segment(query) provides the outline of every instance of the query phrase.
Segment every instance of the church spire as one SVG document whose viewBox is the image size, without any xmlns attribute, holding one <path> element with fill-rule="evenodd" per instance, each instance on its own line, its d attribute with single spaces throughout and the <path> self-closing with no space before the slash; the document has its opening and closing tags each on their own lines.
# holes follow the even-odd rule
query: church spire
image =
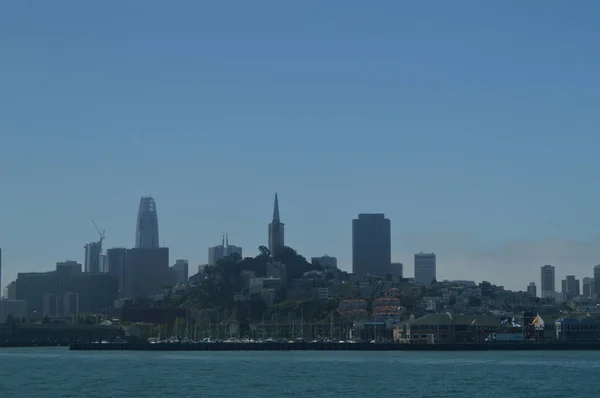
<svg viewBox="0 0 600 398">
<path fill-rule="evenodd" d="M 279 209 L 278 200 L 278 196 L 276 192 L 275 196 L 274 205 L 273 216 L 273 220 L 271 220 L 275 223 L 279 223 L 280 221 Z"/>
</svg>

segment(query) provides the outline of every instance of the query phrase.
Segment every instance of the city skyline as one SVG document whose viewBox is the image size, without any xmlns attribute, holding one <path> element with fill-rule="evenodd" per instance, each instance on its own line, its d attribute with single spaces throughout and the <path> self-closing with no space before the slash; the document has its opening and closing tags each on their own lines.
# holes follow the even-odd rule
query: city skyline
<svg viewBox="0 0 600 398">
<path fill-rule="evenodd" d="M 431 4 L 384 1 L 377 7 L 366 7 L 363 2 L 271 4 L 269 8 L 243 3 L 233 9 L 222 3 L 184 2 L 176 8 L 149 1 L 141 14 L 136 7 L 14 2 L 5 5 L 1 14 L 5 79 L 0 94 L 1 110 L 0 180 L 5 188 L 0 196 L 0 246 L 3 251 L 3 286 L 15 279 L 17 272 L 41 271 L 68 257 L 83 264 L 83 245 L 99 239 L 90 218 L 107 231 L 102 247 L 133 246 L 134 217 L 140 197 L 151 193 L 160 207 L 160 245 L 169 246 L 171 259 L 188 258 L 192 267 L 205 262 L 206 250 L 224 230 L 251 256 L 266 242 L 266 225 L 271 218 L 273 192 L 280 193 L 287 244 L 308 258 L 330 253 L 342 269 L 351 270 L 351 220 L 360 213 L 381 212 L 393 222 L 391 261 L 403 263 L 406 276 L 412 276 L 414 253 L 436 252 L 438 279 L 486 280 L 522 291 L 530 280 L 538 282 L 541 265 L 554 264 L 558 281 L 569 275 L 591 277 L 593 265 L 600 263 L 600 217 L 595 199 L 599 190 L 594 182 L 600 161 L 596 155 L 600 82 L 595 76 L 600 57 L 596 50 L 600 29 L 595 20 L 600 4 L 584 2 L 575 7 L 554 0 L 538 5 L 509 3 Z"/>
<path fill-rule="evenodd" d="M 598 279 L 600 274 L 600 265 L 594 265 L 586 269 L 583 267 L 582 273 L 573 273 L 569 274 L 571 268 L 566 268 L 563 274 L 560 272 L 556 273 L 556 266 L 548 264 L 537 268 L 542 270 L 541 278 L 533 279 L 536 286 L 539 286 L 539 293 L 541 298 L 546 293 L 565 293 L 565 281 L 570 278 L 579 277 L 576 281 L 579 289 L 581 288 L 581 282 L 585 279 Z M 157 224 L 157 220 L 156 203 L 152 197 L 141 197 L 136 224 L 136 232 L 135 246 L 140 242 L 140 223 L 144 224 L 144 217 L 146 212 L 150 211 L 150 223 L 146 223 L 152 227 L 149 242 L 155 242 L 158 238 L 158 231 L 153 229 Z M 409 261 L 403 262 L 410 265 L 407 269 L 413 269 L 416 273 L 417 265 L 417 258 L 420 256 L 433 256 L 433 275 L 437 275 L 436 259 L 437 255 L 433 253 L 416 252 L 411 255 L 414 259 L 411 265 Z M 353 230 L 355 229 L 354 224 L 366 217 L 368 218 L 379 217 L 387 222 L 387 231 L 384 235 L 390 236 L 390 220 L 386 218 L 384 214 L 380 213 L 373 213 L 369 214 L 359 213 L 358 218 L 352 220 Z M 466 277 L 462 278 L 452 275 L 452 270 L 447 270 L 447 277 L 441 276 L 436 279 L 441 280 L 472 280 L 478 282 L 484 281 L 489 281 L 495 284 L 504 285 L 496 281 L 492 278 L 483 278 L 479 279 Z M 273 223 L 280 223 L 278 194 L 275 194 L 275 199 L 273 209 L 273 213 L 268 232 L 267 241 L 269 241 L 271 236 L 271 230 Z M 226 247 L 231 246 L 236 252 L 241 253 L 242 248 L 238 246 L 229 245 L 228 240 L 228 234 L 222 234 L 222 246 L 208 246 L 209 258 L 208 264 L 210 261 L 211 251 L 219 247 Z M 551 269 L 552 274 L 550 290 L 544 288 L 544 269 Z M 87 246 L 95 243 L 86 244 L 86 248 L 83 261 L 71 258 L 65 261 L 74 261 L 83 265 L 87 264 L 88 251 Z M 523 282 L 523 286 L 505 286 L 507 288 L 517 291 L 527 291 L 528 287 Z M 340 268 L 352 273 L 352 262 L 341 267 Z M 127 245 L 118 245 L 105 248 L 119 251 Z M 101 237 L 99 244 L 105 239 L 104 235 L 105 231 L 100 232 L 94 222 L 94 226 Z M 417 275 L 404 272 L 404 278 L 419 278 Z M 46 269 L 32 270 L 18 270 L 17 272 L 25 272 L 48 271 Z M 323 256 L 329 255 L 310 255 L 299 252 L 307 258 Z M 200 260 L 197 265 L 200 266 L 207 263 Z M 392 255 L 392 262 L 388 265 L 397 264 Z M 16 272 L 15 277 L 6 282 L 7 284 L 16 279 Z M 181 261 L 183 256 L 178 256 L 176 261 Z M 107 259 L 107 252 L 101 255 Z M 169 261 L 174 262 L 175 258 L 170 258 Z M 252 253 L 248 256 L 256 255 L 258 253 Z M 562 289 L 558 288 L 562 282 Z M 395 244 L 392 240 L 392 249 Z M 186 263 L 189 261 L 187 257 L 185 259 Z"/>
</svg>

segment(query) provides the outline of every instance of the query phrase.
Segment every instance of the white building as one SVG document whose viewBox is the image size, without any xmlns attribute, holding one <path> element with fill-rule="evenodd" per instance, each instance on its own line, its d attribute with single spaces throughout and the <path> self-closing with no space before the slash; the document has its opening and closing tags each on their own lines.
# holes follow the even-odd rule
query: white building
<svg viewBox="0 0 600 398">
<path fill-rule="evenodd" d="M 433 253 L 419 253 L 414 255 L 414 268 L 415 282 L 423 285 L 428 286 L 436 279 L 436 255 Z"/>
<path fill-rule="evenodd" d="M 13 281 L 6 286 L 4 290 L 4 298 L 7 300 L 16 300 L 16 283 L 17 282 Z"/>
<path fill-rule="evenodd" d="M 312 257 L 310 262 L 314 265 L 318 264 L 326 268 L 337 268 L 337 259 L 336 257 L 332 257 L 328 255 L 323 255 L 325 256 L 317 257 Z"/>
</svg>

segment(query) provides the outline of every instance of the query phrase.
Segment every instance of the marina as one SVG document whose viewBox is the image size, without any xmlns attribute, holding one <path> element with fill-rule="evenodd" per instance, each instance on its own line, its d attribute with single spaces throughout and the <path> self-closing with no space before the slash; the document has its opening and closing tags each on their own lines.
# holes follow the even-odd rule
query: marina
<svg viewBox="0 0 600 398">
<path fill-rule="evenodd" d="M 387 343 L 357 342 L 204 342 L 190 343 L 163 342 L 153 343 L 149 342 L 123 343 L 95 342 L 97 343 L 75 343 L 70 346 L 70 350 L 77 351 L 222 351 L 504 351 L 524 351 L 529 350 L 533 351 L 552 350 L 600 350 L 600 342 L 589 343 L 539 342 L 514 343 L 494 342 L 455 344 L 409 344 Z"/>
</svg>

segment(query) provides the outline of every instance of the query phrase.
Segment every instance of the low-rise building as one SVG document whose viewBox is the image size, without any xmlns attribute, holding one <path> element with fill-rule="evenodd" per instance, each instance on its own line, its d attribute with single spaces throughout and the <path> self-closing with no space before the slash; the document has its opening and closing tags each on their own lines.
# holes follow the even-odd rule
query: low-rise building
<svg viewBox="0 0 600 398">
<path fill-rule="evenodd" d="M 411 344 L 451 344 L 464 342 L 483 341 L 490 333 L 494 333 L 500 330 L 501 326 L 501 319 L 492 316 L 473 314 L 461 314 L 459 315 L 446 313 L 444 314 L 431 314 L 418 318 L 411 317 L 407 320 L 400 323 L 394 330 L 394 340 L 400 343 Z"/>
</svg>

